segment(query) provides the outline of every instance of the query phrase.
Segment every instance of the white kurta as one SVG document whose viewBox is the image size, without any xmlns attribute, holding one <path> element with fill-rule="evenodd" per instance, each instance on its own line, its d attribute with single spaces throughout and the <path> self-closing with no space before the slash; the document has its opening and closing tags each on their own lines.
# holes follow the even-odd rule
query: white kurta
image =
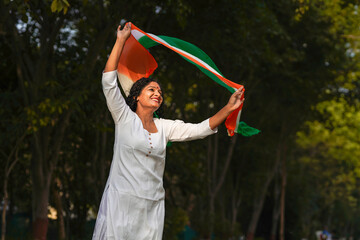
<svg viewBox="0 0 360 240">
<path fill-rule="evenodd" d="M 198 124 L 185 123 L 179 120 L 153 119 L 157 129 L 157 133 L 150 133 L 144 129 L 140 118 L 129 107 L 122 96 L 117 84 L 117 76 L 116 71 L 103 73 L 102 84 L 108 107 L 115 122 L 115 135 L 114 152 L 110 171 L 101 202 L 93 235 L 93 240 L 158 240 L 162 239 L 165 212 L 164 203 L 165 192 L 163 186 L 163 174 L 165 166 L 166 145 L 168 141 L 186 141 L 203 138 L 218 131 L 210 128 L 208 119 Z"/>
</svg>

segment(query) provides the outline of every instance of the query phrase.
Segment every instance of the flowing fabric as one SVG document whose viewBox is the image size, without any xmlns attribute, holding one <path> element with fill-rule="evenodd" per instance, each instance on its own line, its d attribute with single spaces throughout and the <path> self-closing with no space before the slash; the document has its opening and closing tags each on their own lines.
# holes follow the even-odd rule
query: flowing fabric
<svg viewBox="0 0 360 240">
<path fill-rule="evenodd" d="M 155 60 L 148 50 L 151 47 L 158 45 L 162 45 L 177 53 L 183 58 L 197 67 L 205 74 L 217 83 L 229 90 L 232 93 L 243 86 L 233 82 L 225 78 L 208 55 L 196 46 L 180 39 L 166 36 L 156 35 L 144 32 L 133 24 L 131 26 L 131 34 L 129 38 L 126 42 L 118 66 L 118 75 L 120 83 L 126 95 L 128 94 L 133 83 L 143 77 L 149 77 L 157 67 L 157 64 Z M 244 136 L 251 136 L 260 132 L 259 130 L 248 126 L 245 123 L 240 124 L 240 118 L 242 110 L 243 104 L 229 115 L 225 123 L 229 136 L 233 136 L 235 132 L 243 135 Z M 246 125 L 246 130 L 242 129 Z M 244 97 L 243 94 L 241 101 Z"/>
</svg>

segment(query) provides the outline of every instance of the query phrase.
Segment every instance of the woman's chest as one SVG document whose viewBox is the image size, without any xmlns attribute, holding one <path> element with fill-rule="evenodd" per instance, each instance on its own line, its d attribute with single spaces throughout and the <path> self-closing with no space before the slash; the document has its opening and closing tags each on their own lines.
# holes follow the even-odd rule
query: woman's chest
<svg viewBox="0 0 360 240">
<path fill-rule="evenodd" d="M 117 126 L 116 131 L 116 138 L 117 144 L 125 145 L 133 149 L 137 152 L 140 152 L 146 154 L 151 154 L 162 155 L 165 153 L 166 145 L 166 141 L 163 133 L 160 128 L 156 130 L 159 130 L 155 133 L 151 133 L 145 130 L 140 124 L 130 122 L 121 126 Z"/>
</svg>

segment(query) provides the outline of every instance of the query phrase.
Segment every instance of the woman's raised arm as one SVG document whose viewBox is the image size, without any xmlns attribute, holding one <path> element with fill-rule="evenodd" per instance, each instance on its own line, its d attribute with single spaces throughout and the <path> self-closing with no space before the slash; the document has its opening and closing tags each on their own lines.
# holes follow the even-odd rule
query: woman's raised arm
<svg viewBox="0 0 360 240">
<path fill-rule="evenodd" d="M 131 24 L 130 22 L 125 25 L 123 29 L 121 31 L 121 26 L 119 25 L 117 29 L 117 38 L 110 55 L 108 59 L 105 67 L 104 72 L 107 72 L 116 70 L 118 65 L 119 59 L 126 41 L 129 37 L 131 32 Z"/>
<path fill-rule="evenodd" d="M 129 38 L 131 26 L 129 22 L 121 31 L 119 25 L 117 32 L 117 39 L 109 57 L 106 64 L 104 71 L 102 75 L 102 85 L 107 104 L 115 123 L 119 123 L 122 119 L 126 119 L 131 111 L 128 107 L 118 87 L 117 82 L 117 76 L 116 72 L 118 64 L 125 42 Z"/>
</svg>

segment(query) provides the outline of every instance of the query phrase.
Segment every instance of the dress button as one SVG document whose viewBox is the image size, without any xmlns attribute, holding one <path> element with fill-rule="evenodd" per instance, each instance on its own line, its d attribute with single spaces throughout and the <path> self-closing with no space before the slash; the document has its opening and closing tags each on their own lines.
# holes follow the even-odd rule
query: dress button
<svg viewBox="0 0 360 240">
<path fill-rule="evenodd" d="M 152 144 L 151 141 L 150 144 Z"/>
<path fill-rule="evenodd" d="M 150 136 L 149 139 L 150 140 L 151 140 Z"/>
<path fill-rule="evenodd" d="M 150 155 L 146 154 L 146 158 L 147 157 Z"/>
<path fill-rule="evenodd" d="M 153 148 L 153 146 L 150 147 Z"/>
<path fill-rule="evenodd" d="M 151 154 L 151 151 L 149 151 L 149 154 Z"/>
</svg>

